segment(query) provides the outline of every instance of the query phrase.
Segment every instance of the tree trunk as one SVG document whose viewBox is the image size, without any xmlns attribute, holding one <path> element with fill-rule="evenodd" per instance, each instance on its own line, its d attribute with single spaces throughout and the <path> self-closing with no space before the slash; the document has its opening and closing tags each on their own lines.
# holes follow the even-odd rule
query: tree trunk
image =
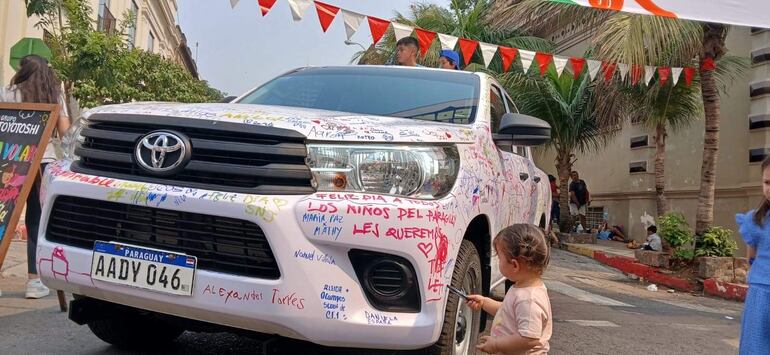
<svg viewBox="0 0 770 355">
<path fill-rule="evenodd" d="M 713 224 L 714 204 L 714 195 L 716 179 L 716 167 L 718 154 L 720 119 L 720 99 L 713 70 L 704 67 L 704 63 L 711 60 L 716 61 L 722 57 L 726 51 L 725 40 L 727 29 L 724 25 L 708 23 L 704 27 L 703 53 L 701 55 L 701 78 L 702 94 L 705 116 L 705 130 L 703 156 L 701 174 L 701 181 L 696 220 L 696 235 L 702 235 Z"/>
<path fill-rule="evenodd" d="M 667 213 L 669 208 L 665 193 L 665 151 L 667 134 L 665 123 L 660 123 L 656 125 L 656 135 L 655 140 L 656 146 L 654 171 L 655 173 L 655 181 L 656 199 L 657 213 L 658 217 L 662 216 Z"/>
<path fill-rule="evenodd" d="M 557 156 L 556 167 L 559 181 L 560 197 L 559 195 L 560 213 L 560 230 L 563 232 L 567 232 L 571 231 L 573 224 L 569 209 L 569 190 L 568 192 L 569 177 L 572 168 L 571 153 L 560 148 L 557 152 Z"/>
</svg>

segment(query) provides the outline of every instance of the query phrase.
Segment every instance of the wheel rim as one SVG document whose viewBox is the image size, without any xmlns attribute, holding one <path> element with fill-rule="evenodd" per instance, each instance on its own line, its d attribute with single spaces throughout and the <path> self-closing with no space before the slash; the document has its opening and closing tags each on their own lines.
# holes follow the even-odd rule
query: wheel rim
<svg viewBox="0 0 770 355">
<path fill-rule="evenodd" d="M 455 321 L 454 355 L 468 354 L 470 348 L 473 328 L 473 320 L 474 316 L 473 312 L 463 299 L 459 299 L 458 301 Z M 462 289 L 467 295 L 475 292 L 471 283 L 473 276 L 469 273 L 465 276 Z"/>
</svg>

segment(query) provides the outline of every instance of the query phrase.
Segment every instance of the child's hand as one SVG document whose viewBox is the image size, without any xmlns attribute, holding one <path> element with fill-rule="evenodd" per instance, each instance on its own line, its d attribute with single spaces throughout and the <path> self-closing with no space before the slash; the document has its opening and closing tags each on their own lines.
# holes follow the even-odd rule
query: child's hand
<svg viewBox="0 0 770 355">
<path fill-rule="evenodd" d="M 485 300 L 486 300 L 486 297 L 476 294 L 472 294 L 474 295 L 468 295 L 467 303 L 470 308 L 475 311 L 479 311 L 479 310 L 483 309 L 483 305 Z"/>
<path fill-rule="evenodd" d="M 479 344 L 477 345 L 477 349 L 484 352 L 489 354 L 493 354 L 498 352 L 496 341 L 495 337 L 489 336 L 482 336 L 479 341 Z"/>
</svg>

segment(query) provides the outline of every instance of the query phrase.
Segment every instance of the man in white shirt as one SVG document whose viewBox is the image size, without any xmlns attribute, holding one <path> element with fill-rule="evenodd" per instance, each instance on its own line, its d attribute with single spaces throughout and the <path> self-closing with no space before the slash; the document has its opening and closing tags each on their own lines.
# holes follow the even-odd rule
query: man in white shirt
<svg viewBox="0 0 770 355">
<path fill-rule="evenodd" d="M 657 233 L 657 227 L 654 225 L 652 225 L 647 228 L 647 237 L 646 241 L 643 245 L 643 250 L 659 251 L 658 252 L 662 251 L 662 241 L 660 237 Z"/>
</svg>

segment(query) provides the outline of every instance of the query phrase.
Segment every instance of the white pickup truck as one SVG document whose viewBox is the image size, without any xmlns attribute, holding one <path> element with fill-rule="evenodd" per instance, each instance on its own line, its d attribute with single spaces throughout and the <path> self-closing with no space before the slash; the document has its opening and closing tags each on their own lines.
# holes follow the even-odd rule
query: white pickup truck
<svg viewBox="0 0 770 355">
<path fill-rule="evenodd" d="M 64 139 L 67 158 L 47 167 L 42 187 L 43 214 L 37 254 L 38 270 L 47 286 L 74 294 L 69 319 L 89 326 L 96 336 L 116 346 L 135 348 L 172 341 L 184 331 L 239 330 L 303 340 L 332 347 L 379 349 L 422 349 L 435 354 L 472 354 L 484 321 L 447 289 L 450 284 L 468 293 L 487 293 L 502 282 L 490 237 L 515 222 L 547 226 L 551 200 L 547 176 L 533 164 L 529 147 L 550 140 L 550 126 L 541 120 L 518 114 L 514 102 L 490 76 L 480 73 L 401 67 L 351 66 L 298 69 L 285 74 L 226 104 L 137 103 L 99 107 L 88 111 Z"/>
</svg>

